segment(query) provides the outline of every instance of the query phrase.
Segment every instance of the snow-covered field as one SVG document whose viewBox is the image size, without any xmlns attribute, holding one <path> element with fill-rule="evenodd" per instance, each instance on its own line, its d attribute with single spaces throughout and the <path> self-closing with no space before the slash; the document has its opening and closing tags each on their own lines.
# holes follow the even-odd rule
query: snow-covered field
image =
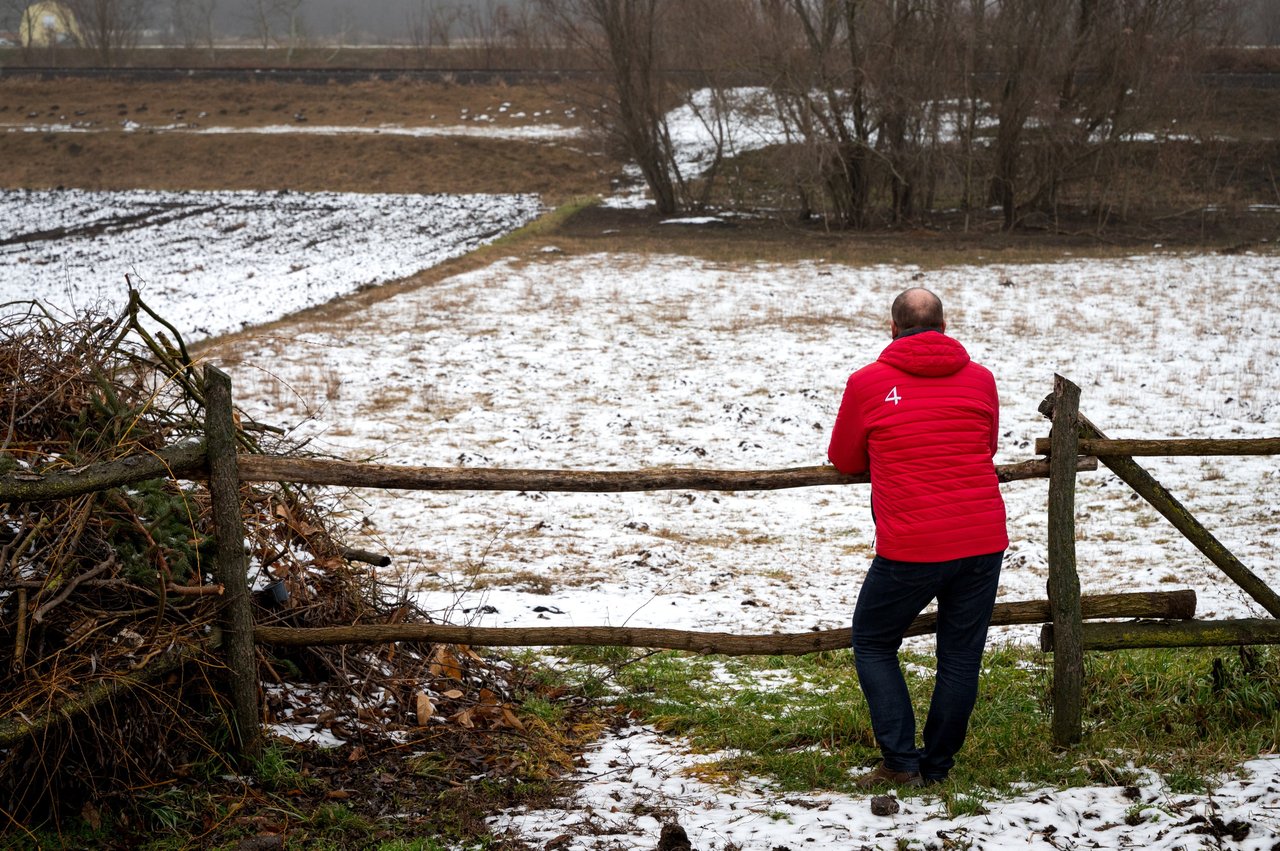
<svg viewBox="0 0 1280 851">
<path fill-rule="evenodd" d="M 1004 435 L 998 462 L 1023 461 L 1048 427 L 1035 411 L 1057 370 L 1082 385 L 1082 409 L 1112 437 L 1255 437 L 1280 435 L 1280 256 L 1151 253 L 1120 259 L 1065 258 L 1053 263 L 948 267 L 727 264 L 682 257 L 567 253 L 537 244 L 483 268 L 394 296 L 347 318 L 313 319 L 212 348 L 206 356 L 230 368 L 240 406 L 335 455 L 419 465 L 629 469 L 660 465 L 755 470 L 821 463 L 844 379 L 887 344 L 887 305 L 904 286 L 925 285 L 945 299 L 951 331 L 1000 381 Z M 360 492 L 347 499 L 366 546 L 391 552 L 399 575 L 441 617 L 480 624 L 668 626 L 742 632 L 800 631 L 846 625 L 872 548 L 865 487 L 826 487 L 762 493 L 549 494 Z M 139 274 L 147 300 L 195 338 L 274 318 L 368 284 L 399 277 L 520 223 L 536 212 L 536 199 L 440 201 L 319 195 L 0 194 L 0 238 L 141 212 L 155 227 L 107 229 L 92 237 L 0 246 L 2 301 L 37 295 L 68 307 L 122 294 L 124 274 Z M 679 774 L 695 760 L 676 741 L 639 728 L 601 742 L 581 775 L 581 805 L 573 812 L 509 813 L 499 825 L 540 844 L 569 832 L 564 849 L 651 848 L 658 826 L 641 818 L 597 838 L 569 829 L 588 810 L 608 827 L 611 808 L 633 810 L 634 795 L 676 809 L 698 849 L 769 849 L 792 842 L 834 841 L 837 847 L 893 848 L 901 837 L 948 847 L 1271 847 L 1280 841 L 1280 762 L 1259 758 L 1207 799 L 1171 795 L 1153 779 L 1140 790 L 1151 818 L 1131 827 L 1123 817 L 1135 803 L 1113 789 L 1031 790 L 1016 800 L 989 802 L 987 815 L 950 819 L 935 798 L 907 798 L 896 817 L 870 816 L 865 800 L 825 794 L 781 799 L 766 788 L 714 789 Z M 1194 587 L 1201 617 L 1255 616 L 1259 610 L 1112 475 L 1081 475 L 1079 560 L 1085 592 Z M 1151 460 L 1145 464 L 1238 556 L 1273 585 L 1280 584 L 1275 545 L 1280 528 L 1280 471 L 1274 458 Z M 1045 597 L 1044 481 L 1006 485 L 1012 540 L 1000 591 L 1003 601 Z M 1209 807 L 1225 822 L 1247 814 L 1253 830 L 1242 842 L 1193 833 L 1187 819 Z M 1035 629 L 995 630 L 993 641 L 1028 641 Z M 487 221 L 461 237 L 454 227 Z"/>
<path fill-rule="evenodd" d="M 885 305 L 904 286 L 921 282 L 944 296 L 955 334 L 1000 377 L 1005 438 L 998 461 L 1022 460 L 1047 427 L 1035 410 L 1058 370 L 1082 384 L 1085 411 L 1113 436 L 1274 436 L 1280 419 L 1280 313 L 1269 283 L 1280 274 L 1280 258 L 1162 255 L 1017 266 L 849 268 L 819 264 L 727 266 L 684 258 L 532 251 L 381 303 L 359 318 L 252 341 L 235 352 L 240 402 L 337 454 L 403 464 L 622 469 L 667 465 L 744 469 L 820 463 L 845 376 L 886 344 Z M 847 623 L 872 542 L 864 488 L 820 488 L 766 493 L 548 494 L 364 493 L 356 504 L 375 546 L 390 550 L 427 607 L 452 620 L 494 625 L 621 624 L 761 632 L 833 628 Z M 1191 816 L 1248 817 L 1254 833 L 1238 847 L 1269 848 L 1280 836 L 1275 814 L 1278 762 L 1261 759 L 1207 800 L 1170 795 L 1154 780 L 1134 802 L 1115 789 L 1034 790 L 983 815 L 949 820 L 937 798 L 908 799 L 894 818 L 871 816 L 864 799 L 822 795 L 783 801 L 762 786 L 724 790 L 680 774 L 694 760 L 677 741 L 640 729 L 602 742 L 581 773 L 581 797 L 573 811 L 512 812 L 495 826 L 543 843 L 569 833 L 565 848 L 649 848 L 661 827 L 656 819 L 632 819 L 636 801 L 677 814 L 698 848 L 771 848 L 808 840 L 894 848 L 898 838 L 972 840 L 981 846 L 1217 847 Z M 1203 617 L 1256 615 L 1257 609 L 1114 476 L 1082 475 L 1079 552 L 1086 592 L 1194 587 Z M 1149 461 L 1147 465 L 1247 563 L 1274 583 L 1280 514 L 1274 458 Z M 1044 481 L 1006 486 L 1013 540 L 1000 593 L 1005 601 L 1045 597 Z M 998 629 L 995 641 L 1026 641 L 1035 629 Z M 1136 803 L 1145 816 L 1135 827 L 1123 822 Z"/>
<path fill-rule="evenodd" d="M 487 243 L 533 219 L 541 209 L 538 197 L 524 195 L 399 195 L 346 193 L 176 192 L 133 191 L 112 192 L 0 190 L 0 294 L 6 301 L 31 297 L 70 311 L 101 305 L 126 304 L 128 277 L 146 301 L 194 340 L 275 319 L 369 286 L 396 280 Z"/>
<path fill-rule="evenodd" d="M 312 446 L 340 455 L 414 465 L 630 469 L 663 465 L 758 470 L 821 463 L 845 376 L 887 344 L 886 305 L 907 284 L 925 284 L 945 298 L 953 333 L 1000 378 L 1004 437 L 998 462 L 1022 461 L 1048 426 L 1035 411 L 1057 370 L 1083 386 L 1083 410 L 1113 437 L 1244 437 L 1275 435 L 1280 418 L 1280 316 L 1267 283 L 1280 273 L 1280 257 L 1155 254 L 1118 260 L 1083 259 L 1024 266 L 973 266 L 924 271 L 909 266 L 856 268 L 818 264 L 725 266 L 686 258 L 607 254 L 571 257 L 535 251 L 383 301 L 357 317 L 256 339 L 236 347 L 238 399 L 257 416 L 287 423 Z M 873 539 L 865 489 L 828 487 L 757 493 L 662 492 L 653 494 L 361 493 L 369 545 L 387 548 L 437 613 L 484 624 L 620 624 L 767 632 L 839 627 L 847 622 Z M 1108 472 L 1081 475 L 1079 556 L 1085 592 L 1192 587 L 1200 594 L 1200 617 L 1245 616 L 1257 610 L 1197 552 Z M 1280 524 L 1276 461 L 1267 458 L 1150 460 L 1146 465 L 1246 562 L 1268 578 L 1277 577 L 1273 543 Z M 1045 597 L 1044 481 L 1006 485 L 1012 539 L 1001 594 L 1006 601 Z M 1023 627 L 996 636 L 1025 641 L 1033 630 Z"/>
</svg>

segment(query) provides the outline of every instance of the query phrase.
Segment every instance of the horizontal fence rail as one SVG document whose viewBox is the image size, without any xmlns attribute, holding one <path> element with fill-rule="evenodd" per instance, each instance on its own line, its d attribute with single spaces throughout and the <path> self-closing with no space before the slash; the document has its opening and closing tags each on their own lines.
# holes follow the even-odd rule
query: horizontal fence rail
<svg viewBox="0 0 1280 851">
<path fill-rule="evenodd" d="M 416 490 L 537 491 L 542 492 L 626 492 L 668 490 L 768 490 L 827 485 L 868 484 L 869 475 L 846 475 L 827 465 L 776 470 L 740 471 L 675 468 L 655 468 L 632 471 L 527 470 L 483 468 L 442 468 L 381 465 L 357 462 L 258 455 L 239 456 L 240 478 L 246 481 L 285 481 L 302 484 Z M 996 466 L 997 477 L 1002 482 L 1048 477 L 1049 463 L 1043 459 Z M 1097 459 L 1081 457 L 1077 463 L 1078 471 L 1097 470 Z"/>
<path fill-rule="evenodd" d="M 158 478 L 189 478 L 195 476 L 207 477 L 207 455 L 205 441 L 190 441 L 152 452 L 140 452 L 115 460 L 41 474 L 35 473 L 11 473 L 0 477 L 0 502 L 27 502 L 66 498 Z"/>
<path fill-rule="evenodd" d="M 1116 456 L 1145 457 L 1172 456 L 1239 456 L 1280 454 L 1280 437 L 1270 438 L 1238 439 L 1099 439 L 1083 438 L 1078 441 L 1078 453 L 1083 456 L 1111 457 Z M 1046 455 L 1051 453 L 1051 438 L 1037 438 L 1035 442 L 1035 454 Z"/>
<path fill-rule="evenodd" d="M 438 624 L 412 624 L 400 623 L 301 628 L 256 626 L 253 633 L 256 642 L 289 646 L 317 646 L 415 641 L 490 646 L 622 646 L 691 651 L 706 654 L 739 655 L 795 655 L 850 648 L 851 638 L 850 628 L 789 634 L 749 635 L 671 629 L 593 626 L 579 627 L 516 627 L 492 628 Z M 1168 592 L 1146 592 L 1085 596 L 1081 598 L 1083 618 L 1155 618 L 1188 620 L 1194 617 L 1197 596 L 1191 589 Z M 1048 600 L 996 604 L 991 617 L 991 626 L 1039 624 L 1052 619 Z M 918 616 L 906 632 L 908 637 L 935 633 L 936 613 Z"/>
<path fill-rule="evenodd" d="M 829 465 L 776 470 L 737 471 L 678 468 L 655 468 L 630 471 L 596 471 L 410 467 L 324 459 L 307 459 L 239 453 L 236 457 L 239 480 L 253 482 L 287 482 L 306 485 L 416 490 L 536 491 L 559 492 L 631 492 L 657 490 L 766 490 L 829 485 L 868 484 L 869 475 L 844 475 Z M 0 502 L 26 502 L 65 498 L 156 478 L 195 479 L 209 476 L 204 442 L 191 442 L 111 461 L 43 474 L 17 473 L 0 476 Z M 1048 477 L 1049 462 L 1041 458 L 995 467 L 1000 482 Z M 1077 471 L 1097 470 L 1098 460 L 1082 456 L 1077 462 Z"/>
<path fill-rule="evenodd" d="M 1268 644 L 1280 644 L 1280 620 L 1269 618 L 1172 622 L 1108 622 L 1083 624 L 1082 645 L 1084 651 L 1105 651 L 1146 648 L 1237 646 Z M 1055 634 L 1053 624 L 1043 625 L 1041 635 L 1041 650 L 1052 653 Z"/>
</svg>

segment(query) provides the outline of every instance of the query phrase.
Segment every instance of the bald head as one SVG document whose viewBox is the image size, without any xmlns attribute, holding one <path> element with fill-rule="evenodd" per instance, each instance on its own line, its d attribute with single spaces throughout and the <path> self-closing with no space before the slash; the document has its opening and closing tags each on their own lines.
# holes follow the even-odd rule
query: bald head
<svg viewBox="0 0 1280 851">
<path fill-rule="evenodd" d="M 891 307 L 892 333 L 895 338 L 906 332 L 922 329 L 945 331 L 945 321 L 942 303 L 938 296 L 925 288 L 913 287 L 902 292 L 895 299 Z"/>
</svg>

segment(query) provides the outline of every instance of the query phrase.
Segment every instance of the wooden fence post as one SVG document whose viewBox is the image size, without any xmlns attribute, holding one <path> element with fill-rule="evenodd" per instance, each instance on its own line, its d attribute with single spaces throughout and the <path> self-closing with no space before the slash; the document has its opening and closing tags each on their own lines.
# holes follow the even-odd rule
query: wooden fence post
<svg viewBox="0 0 1280 851">
<path fill-rule="evenodd" d="M 247 582 L 247 564 L 244 529 L 240 503 L 240 484 L 236 455 L 236 442 L 230 377 L 213 365 L 205 365 L 204 370 L 206 409 L 206 429 L 210 492 L 217 550 L 215 571 L 218 581 L 226 589 L 221 619 L 231 690 L 232 730 L 235 743 L 242 755 L 252 757 L 260 754 L 262 743 L 258 694 L 259 685 L 253 632 L 254 626 Z"/>
<path fill-rule="evenodd" d="M 1179 532 L 1267 611 L 1273 618 L 1280 618 L 1280 595 L 1264 580 L 1247 567 L 1206 528 L 1156 479 L 1130 456 L 1103 455 L 1098 459 L 1170 522 Z M 1106 440 L 1106 435 L 1085 416 L 1079 414 L 1079 431 L 1085 438 Z M 1050 403 L 1047 398 L 1041 407 L 1041 413 L 1052 418 L 1054 414 L 1047 409 Z"/>
<path fill-rule="evenodd" d="M 1083 626 L 1075 546 L 1075 469 L 1079 436 L 1079 388 L 1061 375 L 1055 375 L 1047 519 L 1048 553 L 1048 594 L 1053 625 L 1054 646 L 1052 740 L 1055 746 L 1066 747 L 1082 740 Z"/>
</svg>

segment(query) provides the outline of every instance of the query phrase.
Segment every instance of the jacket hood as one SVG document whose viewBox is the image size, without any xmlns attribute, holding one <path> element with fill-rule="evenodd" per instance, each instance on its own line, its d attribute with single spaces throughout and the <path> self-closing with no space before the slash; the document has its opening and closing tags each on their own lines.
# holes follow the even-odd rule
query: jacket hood
<svg viewBox="0 0 1280 851">
<path fill-rule="evenodd" d="M 881 362 L 911 374 L 926 377 L 941 377 L 956 373 L 970 362 L 970 356 L 959 342 L 938 331 L 926 331 L 899 337 L 883 350 L 878 359 Z"/>
</svg>

